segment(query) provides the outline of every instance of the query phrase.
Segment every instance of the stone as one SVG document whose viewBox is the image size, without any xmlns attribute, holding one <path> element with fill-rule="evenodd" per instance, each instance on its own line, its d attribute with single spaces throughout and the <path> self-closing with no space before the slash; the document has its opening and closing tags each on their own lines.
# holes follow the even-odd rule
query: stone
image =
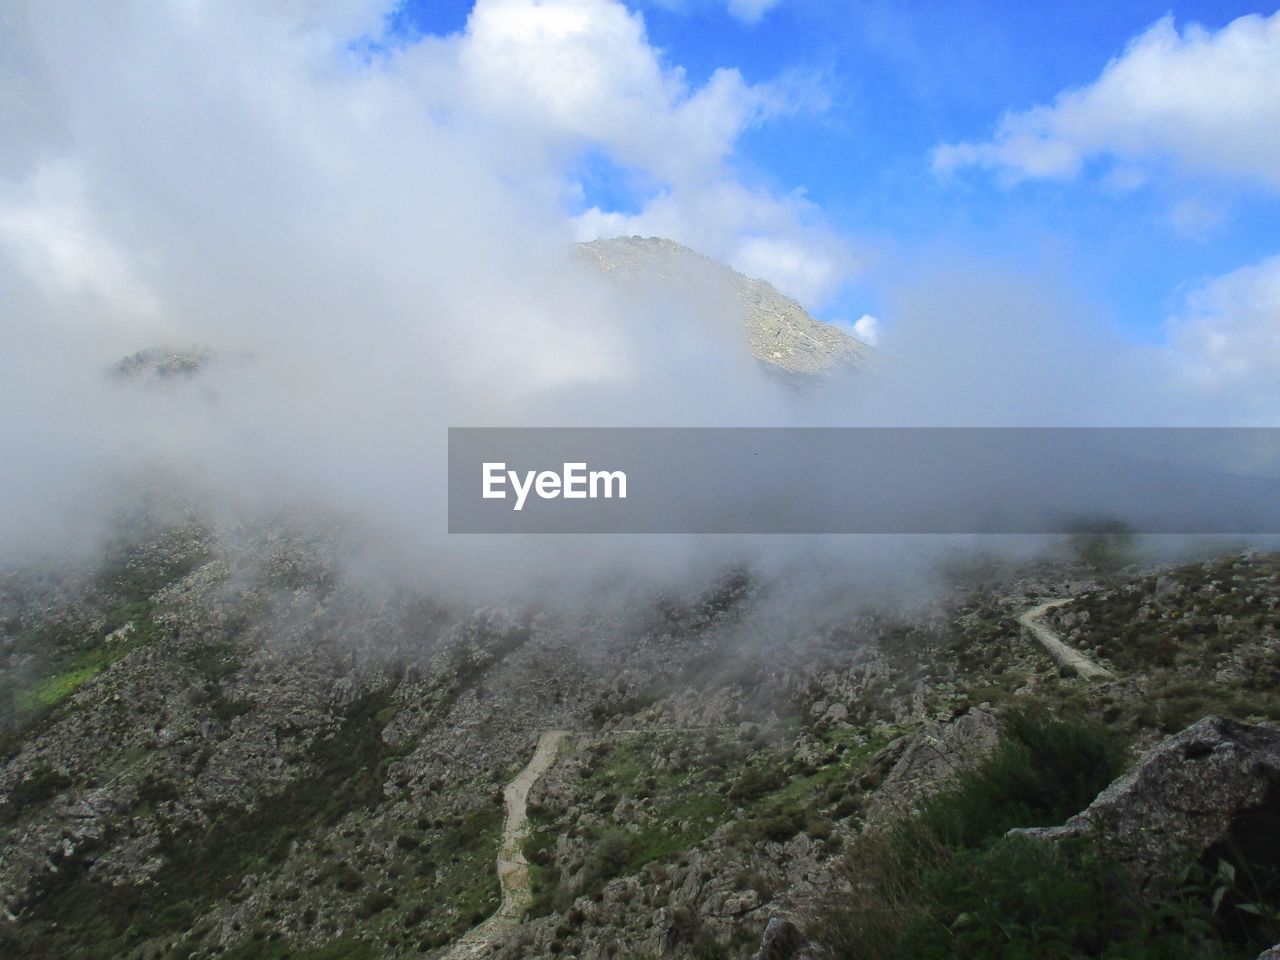
<svg viewBox="0 0 1280 960">
<path fill-rule="evenodd" d="M 1084 810 L 1059 827 L 1020 829 L 1012 833 L 1053 841 L 1096 834 L 1104 838 L 1110 851 L 1133 870 L 1136 878 L 1146 886 L 1159 886 L 1184 855 L 1200 856 L 1241 829 L 1253 831 L 1280 828 L 1280 726 L 1270 723 L 1248 724 L 1209 715 L 1148 751 L 1131 771 L 1113 782 Z M 1269 816 L 1273 823 L 1252 822 Z"/>
<path fill-rule="evenodd" d="M 751 960 L 794 960 L 806 944 L 806 939 L 796 925 L 788 919 L 778 916 L 771 916 L 767 924 L 762 939 L 760 949 L 752 956 Z"/>
<path fill-rule="evenodd" d="M 939 789 L 958 772 L 977 763 L 993 750 L 998 739 L 998 722 L 993 711 L 972 709 L 947 723 L 925 723 L 913 734 L 894 742 L 872 761 L 873 766 L 888 766 L 888 772 L 872 798 L 867 813 L 867 823 L 885 825 L 910 814 L 922 799 Z"/>
</svg>

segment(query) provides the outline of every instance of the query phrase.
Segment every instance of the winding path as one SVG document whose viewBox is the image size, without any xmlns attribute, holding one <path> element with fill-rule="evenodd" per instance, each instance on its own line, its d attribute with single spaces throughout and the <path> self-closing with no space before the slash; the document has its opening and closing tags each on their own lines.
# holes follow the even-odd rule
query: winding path
<svg viewBox="0 0 1280 960">
<path fill-rule="evenodd" d="M 1099 665 L 1079 651 L 1065 643 L 1052 628 L 1043 622 L 1043 618 L 1050 608 L 1070 602 L 1070 598 L 1052 600 L 1026 610 L 1017 617 L 1018 623 L 1043 645 L 1048 652 L 1060 665 L 1073 667 L 1082 677 L 1089 680 L 1102 679 L 1111 679 L 1115 676 L 1111 671 Z"/>
<path fill-rule="evenodd" d="M 571 732 L 564 730 L 547 730 L 541 734 L 533 756 L 527 765 L 504 789 L 506 814 L 497 861 L 497 872 L 502 894 L 501 904 L 496 912 L 457 940 L 445 956 L 450 960 L 464 960 L 481 957 L 500 939 L 520 922 L 532 902 L 530 868 L 521 848 L 528 832 L 527 817 L 527 802 L 529 791 L 537 781 L 553 764 L 562 741 Z"/>
<path fill-rule="evenodd" d="M 491 916 L 456 940 L 443 956 L 445 960 L 472 960 L 483 957 L 503 938 L 519 925 L 532 902 L 531 875 L 522 847 L 528 833 L 527 810 L 528 794 L 534 785 L 553 765 L 562 742 L 573 731 L 553 729 L 542 732 L 531 760 L 504 789 L 506 813 L 496 865 L 501 889 L 501 905 Z M 1037 639 L 1058 663 L 1072 667 L 1085 679 L 1112 679 L 1114 674 L 1064 642 L 1042 619 L 1050 608 L 1069 602 L 1070 598 L 1051 600 L 1026 610 L 1017 617 L 1018 623 Z M 644 727 L 610 731 L 603 736 L 612 736 L 736 729 L 726 726 L 660 728 Z"/>
<path fill-rule="evenodd" d="M 482 957 L 500 940 L 518 926 L 532 902 L 531 880 L 529 866 L 521 848 L 527 835 L 527 801 L 529 792 L 538 779 L 554 764 L 560 745 L 574 731 L 555 729 L 543 731 L 539 739 L 533 756 L 526 766 L 504 789 L 506 814 L 497 861 L 497 870 L 502 896 L 501 904 L 494 914 L 456 940 L 442 956 L 443 960 L 471 960 Z M 737 730 L 735 725 L 652 728 L 630 728 L 586 735 L 596 738 L 622 736 L 630 734 L 655 734 Z"/>
</svg>

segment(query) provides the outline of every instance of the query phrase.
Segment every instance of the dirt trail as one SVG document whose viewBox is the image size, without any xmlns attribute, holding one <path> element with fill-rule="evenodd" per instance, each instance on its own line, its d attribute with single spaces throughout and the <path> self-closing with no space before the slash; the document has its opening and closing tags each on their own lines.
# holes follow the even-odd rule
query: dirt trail
<svg viewBox="0 0 1280 960">
<path fill-rule="evenodd" d="M 527 765 L 504 789 L 506 814 L 497 861 L 497 871 L 502 893 L 501 905 L 495 913 L 457 940 L 445 956 L 450 960 L 464 960 L 483 956 L 501 938 L 517 926 L 530 906 L 532 899 L 529 865 L 521 849 L 528 832 L 527 819 L 527 802 L 529 791 L 537 781 L 553 764 L 562 741 L 571 732 L 564 730 L 546 730 L 540 737 L 533 756 Z"/>
<path fill-rule="evenodd" d="M 1057 662 L 1065 666 L 1073 667 L 1079 675 L 1089 680 L 1114 678 L 1112 672 L 1096 663 L 1077 650 L 1066 644 L 1048 625 L 1043 622 L 1043 618 L 1049 608 L 1070 602 L 1070 598 L 1052 600 L 1029 609 L 1018 616 L 1017 621 L 1037 639 Z"/>
<path fill-rule="evenodd" d="M 504 789 L 506 814 L 497 861 L 497 871 L 502 893 L 501 905 L 495 913 L 460 937 L 442 956 L 444 960 L 469 960 L 485 956 L 495 944 L 518 926 L 531 904 L 532 898 L 530 870 L 521 848 L 527 834 L 527 800 L 529 792 L 538 779 L 552 767 L 561 744 L 574 730 L 547 730 L 542 733 L 530 762 Z M 629 728 L 601 733 L 578 733 L 589 738 L 598 739 L 629 735 L 737 731 L 737 725 Z"/>
</svg>

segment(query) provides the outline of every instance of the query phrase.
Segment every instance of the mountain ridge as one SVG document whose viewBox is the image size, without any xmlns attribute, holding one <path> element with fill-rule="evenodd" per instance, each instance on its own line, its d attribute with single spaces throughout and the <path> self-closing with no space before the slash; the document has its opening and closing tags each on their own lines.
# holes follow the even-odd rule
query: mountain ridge
<svg viewBox="0 0 1280 960">
<path fill-rule="evenodd" d="M 863 368 L 871 362 L 872 348 L 829 323 L 815 319 L 796 301 L 785 296 L 766 280 L 747 277 L 724 264 L 672 240 L 655 237 L 633 237 L 603 238 L 576 245 L 575 251 L 583 262 L 610 279 L 651 288 L 688 289 L 699 283 L 708 283 L 728 296 L 740 310 L 750 352 L 763 364 L 791 376 L 811 377 Z"/>
</svg>

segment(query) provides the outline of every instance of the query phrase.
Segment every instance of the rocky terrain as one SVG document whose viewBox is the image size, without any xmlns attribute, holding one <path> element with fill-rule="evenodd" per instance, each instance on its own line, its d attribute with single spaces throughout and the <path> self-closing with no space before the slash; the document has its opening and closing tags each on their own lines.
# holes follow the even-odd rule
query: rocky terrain
<svg viewBox="0 0 1280 960">
<path fill-rule="evenodd" d="M 1129 864 L 1202 869 L 1160 902 L 1193 903 L 1200 882 L 1212 907 L 1180 936 L 1226 956 L 1255 956 L 1272 932 L 1275 849 L 1254 842 L 1255 861 L 1228 846 L 1241 828 L 1264 837 L 1276 814 L 1274 720 L 1280 719 L 1280 557 L 1251 554 L 1112 574 L 1071 559 L 1046 560 L 1029 571 L 962 569 L 936 602 L 908 613 L 866 605 L 779 636 L 761 630 L 775 587 L 746 570 L 727 575 L 692 597 L 654 596 L 626 613 L 453 609 L 416 590 L 381 588 L 343 572 L 337 534 L 282 519 L 255 530 L 223 529 L 171 505 L 131 519 L 99 560 L 72 570 L 11 569 L 0 582 L 0 689 L 4 728 L 0 792 L 0 955 L 19 957 L 580 957 L 852 956 L 841 937 L 871 921 L 847 917 L 896 887 L 865 872 L 898 860 L 868 851 L 889 842 L 902 860 L 902 824 L 932 823 L 1005 768 L 1025 741 L 1064 767 L 1009 776 L 1002 798 L 1048 776 L 1054 803 L 1021 802 L 997 829 L 1071 826 L 1103 787 L 1163 740 L 1211 714 L 1254 726 L 1212 726 L 1191 736 L 1197 757 L 1234 743 L 1217 767 L 1237 778 L 1138 774 L 1138 783 L 1178 784 L 1180 809 L 1205 808 L 1198 830 L 1180 828 Z M 924 956 L 984 956 L 927 940 L 951 905 L 930 900 L 922 874 L 891 936 Z M 1109 674 L 1088 677 L 1054 659 L 1018 616 L 1051 599 L 1042 623 Z M 925 864 L 945 848 L 947 870 L 1004 847 L 969 846 L 967 827 L 907 859 Z M 504 903 L 498 861 L 527 863 L 519 896 Z M 1255 878 L 1257 891 L 1212 886 L 1221 864 Z M 526 794 L 528 820 L 503 837 L 515 784 Z M 546 731 L 564 731 L 528 770 Z M 1027 712 L 1064 727 L 1026 727 Z"/>
<path fill-rule="evenodd" d="M 695 297 L 710 295 L 723 299 L 742 321 L 751 353 L 769 370 L 791 377 L 808 377 L 862 367 L 870 363 L 871 349 L 864 343 L 829 324 L 813 319 L 802 307 L 763 280 L 748 278 L 725 266 L 671 240 L 659 238 L 624 237 L 579 244 L 576 250 L 584 263 L 621 284 L 637 286 L 645 290 L 670 289 Z"/>
</svg>

